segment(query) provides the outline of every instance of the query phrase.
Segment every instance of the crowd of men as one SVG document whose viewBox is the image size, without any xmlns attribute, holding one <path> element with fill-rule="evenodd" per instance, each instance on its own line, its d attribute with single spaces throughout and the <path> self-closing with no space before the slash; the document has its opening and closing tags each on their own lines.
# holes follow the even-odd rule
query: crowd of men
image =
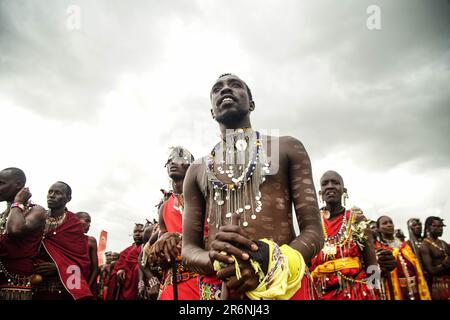
<svg viewBox="0 0 450 320">
<path fill-rule="evenodd" d="M 408 241 L 401 229 L 395 229 L 391 217 L 384 215 L 373 221 L 367 219 L 358 207 L 345 207 L 348 196 L 343 177 L 334 171 L 325 171 L 320 180 L 320 190 L 316 193 L 309 156 L 301 142 L 295 138 L 266 136 L 251 127 L 250 116 L 256 107 L 251 91 L 244 81 L 232 74 L 223 74 L 216 80 L 210 93 L 212 118 L 218 122 L 222 137 L 207 156 L 197 160 L 185 147 L 173 147 L 165 166 L 173 188 L 169 191 L 162 190 L 163 196 L 158 206 L 158 221 L 134 224 L 132 244 L 119 253 L 107 252 L 105 263 L 99 266 L 96 239 L 87 235 L 91 221 L 90 213 L 82 211 L 74 213 L 67 209 L 73 192 L 67 183 L 59 181 L 50 186 L 47 197 L 47 209 L 31 202 L 31 192 L 26 186 L 26 175 L 21 169 L 12 167 L 0 171 L 0 201 L 8 203 L 0 218 L 0 300 L 57 300 L 74 299 L 125 300 L 243 300 L 248 299 L 305 300 L 312 299 L 337 300 L 448 300 L 450 296 L 450 249 L 448 243 L 440 239 L 444 225 L 442 217 L 431 216 L 425 220 L 423 231 L 421 220 L 413 218 L 407 221 Z M 298 224 L 299 232 L 295 232 L 294 221 Z"/>
</svg>

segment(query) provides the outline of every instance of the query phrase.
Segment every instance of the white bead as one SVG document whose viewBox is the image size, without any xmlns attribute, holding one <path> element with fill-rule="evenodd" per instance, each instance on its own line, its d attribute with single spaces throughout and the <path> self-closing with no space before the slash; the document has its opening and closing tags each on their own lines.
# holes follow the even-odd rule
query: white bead
<svg viewBox="0 0 450 320">
<path fill-rule="evenodd" d="M 244 221 L 243 224 L 244 227 L 247 227 L 248 226 L 248 222 L 246 221 Z"/>
</svg>

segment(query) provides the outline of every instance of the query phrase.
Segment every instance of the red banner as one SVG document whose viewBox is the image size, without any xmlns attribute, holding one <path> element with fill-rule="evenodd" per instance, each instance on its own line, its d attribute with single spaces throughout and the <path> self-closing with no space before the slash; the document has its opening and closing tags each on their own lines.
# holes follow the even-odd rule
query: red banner
<svg viewBox="0 0 450 320">
<path fill-rule="evenodd" d="M 102 230 L 100 234 L 97 252 L 98 252 L 98 262 L 99 266 L 104 264 L 106 259 L 105 260 L 105 255 L 107 239 L 107 232 L 103 230 Z"/>
</svg>

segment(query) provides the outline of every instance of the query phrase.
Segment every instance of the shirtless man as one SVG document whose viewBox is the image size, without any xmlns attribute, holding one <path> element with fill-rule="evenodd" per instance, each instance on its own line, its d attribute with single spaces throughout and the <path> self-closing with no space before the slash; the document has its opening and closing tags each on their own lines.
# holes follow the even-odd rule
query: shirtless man
<svg viewBox="0 0 450 320">
<path fill-rule="evenodd" d="M 207 276 L 200 286 L 209 286 L 208 292 L 219 292 L 220 283 L 214 280 L 215 275 L 227 285 L 222 290 L 222 298 L 244 298 L 244 294 L 251 299 L 269 298 L 274 299 L 311 299 L 309 276 L 304 276 L 305 263 L 309 265 L 312 257 L 320 251 L 323 245 L 323 235 L 309 157 L 302 143 L 293 137 L 263 136 L 251 128 L 250 115 L 256 108 L 248 85 L 235 75 L 224 74 L 216 81 L 210 93 L 212 118 L 218 121 L 223 140 L 216 145 L 210 156 L 191 165 L 187 173 L 184 184 L 185 200 L 185 211 L 183 219 L 183 253 L 184 263 L 195 272 Z M 273 264 L 280 259 L 296 269 L 298 278 L 296 282 L 301 289 L 274 295 L 268 295 L 271 272 L 277 271 Z M 301 235 L 296 236 L 293 225 L 292 206 L 293 204 Z M 209 223 L 209 237 L 204 241 L 203 225 L 206 218 Z M 250 263 L 250 259 L 260 264 L 259 274 Z M 276 257 L 268 257 L 268 247 L 274 252 L 282 252 Z M 235 259 L 239 267 L 241 276 L 237 277 Z M 275 160 L 266 162 L 268 154 Z M 206 299 L 219 298 L 220 293 Z M 264 239 L 271 241 L 257 241 Z"/>
</svg>

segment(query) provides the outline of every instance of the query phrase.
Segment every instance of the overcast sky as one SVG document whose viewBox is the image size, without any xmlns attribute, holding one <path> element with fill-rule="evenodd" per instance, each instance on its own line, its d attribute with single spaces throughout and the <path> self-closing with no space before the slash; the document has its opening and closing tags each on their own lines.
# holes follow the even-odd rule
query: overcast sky
<svg viewBox="0 0 450 320">
<path fill-rule="evenodd" d="M 133 223 L 156 218 L 155 206 L 160 198 L 159 189 L 170 187 L 164 166 L 170 146 L 184 145 L 197 157 L 207 154 L 219 137 L 218 125 L 210 118 L 209 92 L 218 75 L 229 71 L 243 78 L 252 90 L 256 106 L 252 116 L 252 127 L 279 131 L 280 135 L 292 135 L 303 142 L 311 158 L 316 189 L 321 175 L 331 168 L 343 176 L 350 195 L 349 204 L 361 207 L 369 219 L 387 213 L 406 234 L 406 220 L 411 217 L 441 216 L 450 223 L 448 185 L 450 178 L 450 0 L 361 1 L 236 0 L 104 1 L 52 0 L 40 1 L 0 0 L 0 109 L 2 132 L 1 168 L 16 166 L 25 170 L 34 201 L 45 206 L 48 187 L 59 179 L 69 183 L 73 190 L 73 199 L 67 207 L 73 211 L 86 211 L 92 214 L 91 235 L 98 237 L 102 229 L 109 232 L 107 250 L 119 251 L 131 244 Z M 448 226 L 443 239 L 450 241 L 450 231 Z"/>
</svg>

